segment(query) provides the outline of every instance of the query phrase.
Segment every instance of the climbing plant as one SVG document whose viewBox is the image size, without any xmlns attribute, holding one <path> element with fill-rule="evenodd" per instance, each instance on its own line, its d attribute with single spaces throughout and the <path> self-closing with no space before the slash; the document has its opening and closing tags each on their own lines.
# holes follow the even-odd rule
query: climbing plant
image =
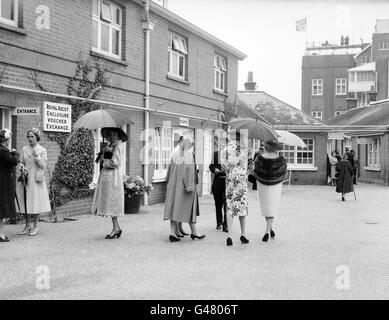
<svg viewBox="0 0 389 320">
<path fill-rule="evenodd" d="M 53 141 L 57 142 L 60 148 L 60 155 L 52 173 L 50 198 L 54 212 L 56 207 L 64 204 L 72 200 L 79 199 L 87 197 L 93 193 L 89 186 L 93 179 L 94 159 L 94 139 L 92 130 L 82 128 L 70 134 L 59 132 L 49 132 L 48 137 Z M 67 94 L 73 96 L 83 98 L 82 100 L 69 98 L 70 99 L 57 98 L 56 101 L 72 105 L 72 125 L 84 114 L 90 111 L 97 109 L 98 105 L 89 101 L 90 99 L 94 99 L 98 91 L 106 85 L 108 80 L 105 76 L 109 70 L 99 59 L 89 60 L 84 61 L 78 58 L 76 65 L 75 73 L 73 77 L 69 79 L 67 86 Z M 38 88 L 43 91 L 48 91 L 38 82 L 38 74 L 35 70 L 30 77 Z M 94 80 L 90 79 L 94 76 Z"/>
</svg>

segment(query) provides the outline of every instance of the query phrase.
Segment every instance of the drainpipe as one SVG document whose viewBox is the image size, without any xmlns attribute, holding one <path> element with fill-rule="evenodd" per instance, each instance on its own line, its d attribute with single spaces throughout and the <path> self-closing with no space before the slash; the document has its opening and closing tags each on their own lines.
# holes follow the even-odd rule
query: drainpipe
<svg viewBox="0 0 389 320">
<path fill-rule="evenodd" d="M 143 0 L 144 6 L 144 19 L 142 25 L 143 30 L 145 34 L 145 60 L 144 64 L 145 74 L 145 92 L 144 97 L 145 119 L 145 125 L 144 132 L 145 136 L 144 159 L 144 180 L 147 185 L 149 181 L 149 128 L 150 112 L 148 111 L 150 108 L 149 102 L 150 96 L 150 31 L 153 30 L 153 25 L 150 21 L 149 6 L 149 0 Z M 144 195 L 144 205 L 148 207 L 148 196 L 146 192 Z"/>
</svg>

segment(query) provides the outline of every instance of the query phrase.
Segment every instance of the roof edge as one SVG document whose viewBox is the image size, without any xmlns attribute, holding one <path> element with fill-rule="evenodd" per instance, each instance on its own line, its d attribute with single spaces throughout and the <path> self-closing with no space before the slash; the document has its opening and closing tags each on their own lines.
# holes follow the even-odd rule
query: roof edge
<svg viewBox="0 0 389 320">
<path fill-rule="evenodd" d="M 240 60 L 242 60 L 248 57 L 246 54 L 214 36 L 181 17 L 169 10 L 151 1 L 150 2 L 150 7 L 151 11 L 164 18 L 188 30 L 206 40 L 210 42 L 215 44 L 221 48 L 227 51 L 236 57 Z"/>
</svg>

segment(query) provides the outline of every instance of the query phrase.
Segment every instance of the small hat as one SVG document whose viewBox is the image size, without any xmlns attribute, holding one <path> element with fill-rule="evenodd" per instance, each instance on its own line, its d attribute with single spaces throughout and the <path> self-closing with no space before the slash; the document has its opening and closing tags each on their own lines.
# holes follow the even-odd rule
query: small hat
<svg viewBox="0 0 389 320">
<path fill-rule="evenodd" d="M 9 129 L 3 128 L 5 129 L 0 130 L 0 142 L 2 142 L 6 140 L 10 139 L 10 138 L 12 134 L 12 133 Z"/>
<path fill-rule="evenodd" d="M 269 146 L 271 148 L 275 150 L 282 150 L 282 147 L 280 143 L 276 141 L 272 140 L 269 140 L 265 142 L 265 146 Z"/>
<path fill-rule="evenodd" d="M 101 129 L 101 133 L 104 138 L 106 138 L 108 133 L 113 131 L 118 133 L 118 138 L 123 141 L 121 142 L 125 142 L 128 140 L 128 136 L 127 135 L 121 128 L 115 127 L 106 127 Z"/>
</svg>

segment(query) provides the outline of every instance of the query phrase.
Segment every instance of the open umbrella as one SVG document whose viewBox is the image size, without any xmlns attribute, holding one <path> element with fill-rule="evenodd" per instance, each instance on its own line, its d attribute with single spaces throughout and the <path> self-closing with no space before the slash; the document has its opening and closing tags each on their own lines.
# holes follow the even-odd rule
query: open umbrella
<svg viewBox="0 0 389 320">
<path fill-rule="evenodd" d="M 248 138 L 253 139 L 259 139 L 263 141 L 273 140 L 278 141 L 278 136 L 274 129 L 269 125 L 257 119 L 245 118 L 237 118 L 229 121 L 229 126 L 233 129 L 240 130 L 244 130 L 244 129 L 248 130 Z"/>
<path fill-rule="evenodd" d="M 303 148 L 307 148 L 306 144 L 305 144 L 301 138 L 294 134 L 288 131 L 284 130 L 275 130 L 278 135 L 279 135 L 278 142 L 282 143 L 287 145 L 300 147 Z"/>
<path fill-rule="evenodd" d="M 85 114 L 78 119 L 73 126 L 75 130 L 82 127 L 93 130 L 95 129 L 107 127 L 120 127 L 124 125 L 132 122 L 130 118 L 127 115 L 117 111 L 109 109 L 100 109 L 102 110 L 97 110 L 89 112 Z"/>
</svg>

